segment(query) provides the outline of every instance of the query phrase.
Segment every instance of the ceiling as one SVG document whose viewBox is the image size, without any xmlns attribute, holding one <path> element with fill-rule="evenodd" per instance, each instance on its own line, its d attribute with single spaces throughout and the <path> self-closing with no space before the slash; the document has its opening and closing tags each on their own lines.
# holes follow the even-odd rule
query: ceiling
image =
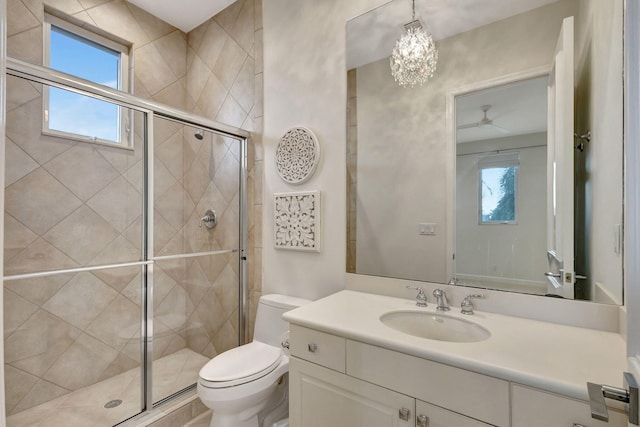
<svg viewBox="0 0 640 427">
<path fill-rule="evenodd" d="M 516 15 L 558 1 L 556 0 L 510 0 L 506 1 L 486 0 L 416 0 L 416 18 L 422 22 L 424 28 L 430 33 L 436 41 Z M 411 21 L 411 0 L 395 0 L 347 21 L 347 69 L 355 68 L 390 56 L 396 41 L 403 33 L 405 24 Z"/>
<path fill-rule="evenodd" d="M 456 97 L 456 127 L 477 123 L 483 118 L 482 106 L 488 105 L 487 118 L 491 120 L 493 125 L 479 126 L 456 130 L 456 142 L 460 143 L 520 135 L 547 131 L 547 77 L 543 76 L 472 93 L 467 95 Z"/>
<path fill-rule="evenodd" d="M 186 33 L 192 30 L 218 13 L 236 1 L 237 0 L 182 0 L 178 1 L 174 0 L 128 0 L 128 1 Z"/>
</svg>

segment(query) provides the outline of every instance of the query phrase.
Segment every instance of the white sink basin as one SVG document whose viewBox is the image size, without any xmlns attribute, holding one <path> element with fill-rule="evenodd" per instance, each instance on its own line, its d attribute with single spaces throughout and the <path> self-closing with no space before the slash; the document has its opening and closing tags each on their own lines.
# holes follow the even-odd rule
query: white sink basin
<svg viewBox="0 0 640 427">
<path fill-rule="evenodd" d="M 396 311 L 383 314 L 380 318 L 381 322 L 394 330 L 418 337 L 435 340 L 461 343 L 466 342 L 476 342 L 485 340 L 491 336 L 489 331 L 476 323 L 445 315 L 427 312 L 411 311 Z"/>
</svg>

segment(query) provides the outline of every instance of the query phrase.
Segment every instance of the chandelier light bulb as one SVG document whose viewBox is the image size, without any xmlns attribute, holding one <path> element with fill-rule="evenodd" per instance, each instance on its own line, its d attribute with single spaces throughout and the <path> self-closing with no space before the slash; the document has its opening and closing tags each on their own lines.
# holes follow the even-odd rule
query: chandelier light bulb
<svg viewBox="0 0 640 427">
<path fill-rule="evenodd" d="M 438 51 L 437 51 L 431 35 L 426 33 L 422 28 L 420 22 L 415 20 L 415 2 L 414 4 L 414 21 L 405 26 L 406 32 L 396 43 L 390 59 L 390 64 L 393 78 L 401 87 L 421 85 L 425 83 L 433 76 L 436 69 L 438 58 Z"/>
</svg>

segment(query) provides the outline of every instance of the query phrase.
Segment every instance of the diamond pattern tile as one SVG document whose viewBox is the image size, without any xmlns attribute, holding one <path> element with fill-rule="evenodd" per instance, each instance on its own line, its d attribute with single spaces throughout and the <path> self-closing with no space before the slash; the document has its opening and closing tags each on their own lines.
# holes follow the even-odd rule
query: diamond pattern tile
<svg viewBox="0 0 640 427">
<path fill-rule="evenodd" d="M 86 201 L 103 188 L 113 181 L 119 174 L 92 144 L 78 144 L 46 164 L 45 168 L 55 177 L 78 197 L 82 200 Z"/>
<path fill-rule="evenodd" d="M 5 208 L 7 212 L 37 234 L 41 235 L 63 219 L 81 205 L 81 201 L 72 193 L 43 168 L 39 168 L 5 189 Z M 30 195 L 25 198 L 25 194 Z"/>
<path fill-rule="evenodd" d="M 5 233 L 6 274 L 141 260 L 142 118 L 138 112 L 134 123 L 136 150 L 132 151 L 43 136 L 40 123 L 42 111 L 41 86 L 20 80 L 10 84 L 9 93 Z M 85 426 L 93 412 L 76 407 L 72 417 L 61 414 L 52 404 L 95 382 L 107 383 L 130 369 L 139 373 L 140 348 L 139 329 L 141 276 L 139 267 L 102 270 L 91 273 L 57 275 L 5 283 L 5 337 L 8 408 L 14 420 L 31 420 L 22 425 L 34 425 L 46 418 L 48 425 Z M 254 9 L 253 0 L 240 1 L 188 35 L 183 35 L 137 8 L 119 0 L 53 0 L 52 5 L 137 44 L 135 78 L 136 94 L 154 98 L 231 124 L 245 125 L 253 113 L 258 82 L 254 75 L 260 64 L 255 63 Z M 154 216 L 155 252 L 161 254 L 220 249 L 224 245 L 237 246 L 238 144 L 207 133 L 202 141 L 193 138 L 194 129 L 164 119 L 155 119 Z M 237 256 L 225 254 L 157 264 L 153 282 L 157 320 L 154 360 L 169 354 L 164 393 L 171 394 L 184 384 L 175 373 L 186 369 L 198 370 L 202 362 L 237 343 Z M 30 52 L 24 58 L 37 62 L 41 59 L 41 29 L 35 28 L 9 38 L 9 54 Z M 9 19 L 18 18 L 11 25 L 31 25 L 29 14 L 37 18 L 41 13 L 43 0 L 12 0 Z M 210 207 L 221 216 L 215 231 L 198 228 L 199 217 Z M 139 380 L 129 376 L 127 389 L 139 394 Z M 185 346 L 204 355 L 197 360 L 183 354 Z M 84 394 L 97 401 L 104 398 L 91 392 Z M 131 408 L 139 409 L 139 395 Z"/>
<path fill-rule="evenodd" d="M 45 234 L 43 238 L 70 257 L 80 265 L 86 265 L 110 244 L 118 235 L 117 230 L 101 217 L 88 207 L 84 205 L 60 222 Z"/>
</svg>

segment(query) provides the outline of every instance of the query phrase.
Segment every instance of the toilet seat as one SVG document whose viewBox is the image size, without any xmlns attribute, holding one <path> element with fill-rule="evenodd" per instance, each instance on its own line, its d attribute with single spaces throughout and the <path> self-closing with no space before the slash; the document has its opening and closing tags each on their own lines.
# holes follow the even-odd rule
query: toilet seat
<svg viewBox="0 0 640 427">
<path fill-rule="evenodd" d="M 217 356 L 207 363 L 200 371 L 199 375 L 201 384 L 208 388 L 224 388 L 236 386 L 250 382 L 262 377 L 270 373 L 280 364 L 283 354 L 281 349 L 256 341 L 227 351 Z"/>
</svg>

